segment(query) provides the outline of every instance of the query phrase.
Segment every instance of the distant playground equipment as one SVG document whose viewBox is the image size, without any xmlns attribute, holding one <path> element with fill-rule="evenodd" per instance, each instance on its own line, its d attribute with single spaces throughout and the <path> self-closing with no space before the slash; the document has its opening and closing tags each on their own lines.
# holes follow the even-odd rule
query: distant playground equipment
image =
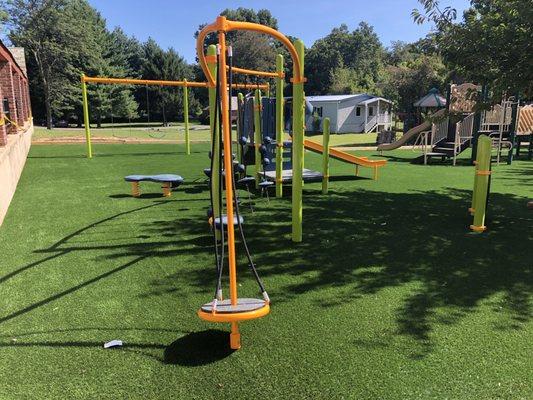
<svg viewBox="0 0 533 400">
<path fill-rule="evenodd" d="M 286 105 L 291 105 L 292 99 L 285 100 L 283 96 L 283 69 L 284 63 L 283 56 L 277 55 L 276 72 L 274 76 L 276 80 L 276 90 L 275 97 L 262 97 L 261 90 L 256 90 L 254 96 L 238 96 L 237 130 L 240 146 L 241 163 L 246 166 L 253 166 L 257 188 L 269 181 L 275 184 L 277 197 L 281 197 L 283 193 L 283 185 L 293 182 L 292 170 L 294 150 L 298 144 L 292 139 L 290 117 L 290 108 Z M 323 155 L 323 167 L 321 172 L 304 168 L 302 172 L 303 181 L 322 181 L 324 187 L 328 187 L 329 175 L 329 157 L 355 165 L 355 171 L 358 176 L 360 166 L 372 168 L 374 180 L 378 178 L 378 169 L 386 164 L 386 160 L 370 160 L 366 157 L 360 157 L 335 149 L 329 148 L 329 141 L 330 129 L 324 129 L 322 145 L 304 138 L 302 145 L 304 149 Z M 312 113 L 312 106 L 306 102 L 305 109 L 306 114 Z M 300 147 L 297 152 L 303 152 Z"/>
<path fill-rule="evenodd" d="M 489 198 L 492 169 L 491 166 L 491 153 L 492 141 L 487 135 L 481 135 L 478 140 L 478 146 L 475 164 L 475 173 L 474 186 L 471 205 L 469 209 L 470 214 L 474 217 L 472 226 L 471 224 L 469 228 L 475 232 L 482 232 L 486 230 L 485 221 L 487 207 Z"/>
<path fill-rule="evenodd" d="M 92 77 L 82 75 L 81 78 L 83 107 L 84 123 L 86 136 L 87 158 L 92 158 L 93 154 L 92 147 L 88 96 L 87 89 L 87 84 L 130 85 L 158 86 L 183 87 L 183 100 L 184 130 L 186 153 L 189 155 L 191 151 L 190 138 L 189 113 L 189 93 L 188 88 L 209 88 L 208 82 L 194 82 L 185 80 L 181 81 L 165 80 L 152 80 L 125 78 Z M 235 88 L 244 88 L 251 89 L 259 87 L 264 89 L 268 89 L 268 85 L 259 85 L 235 84 Z"/>
<path fill-rule="evenodd" d="M 516 156 L 520 155 L 520 147 L 523 142 L 529 142 L 528 153 L 528 159 L 531 159 L 533 148 L 532 138 L 533 114 L 531 106 L 520 107 L 519 102 L 512 98 L 504 99 L 501 104 L 495 106 L 489 111 L 476 111 L 476 102 L 487 97 L 487 88 L 469 83 L 458 85 L 450 85 L 446 107 L 436 112 L 427 120 L 407 132 L 399 139 L 392 143 L 378 145 L 377 150 L 382 151 L 394 150 L 413 141 L 413 149 L 422 150 L 422 155 L 413 161 L 427 164 L 431 158 L 439 158 L 443 161 L 451 159 L 455 166 L 458 155 L 468 148 L 473 148 L 472 155 L 472 162 L 475 158 L 478 136 L 486 133 L 492 140 L 492 147 L 496 152 L 497 163 L 499 163 L 503 150 L 508 149 L 507 163 L 511 164 L 513 157 L 513 151 L 516 147 Z"/>
<path fill-rule="evenodd" d="M 164 197 L 170 197 L 172 189 L 176 188 L 182 184 L 184 180 L 181 176 L 172 174 L 161 174 L 157 175 L 129 175 L 124 178 L 125 181 L 131 183 L 132 193 L 133 197 L 141 197 L 140 182 L 154 182 L 162 184 L 163 194 Z"/>
</svg>

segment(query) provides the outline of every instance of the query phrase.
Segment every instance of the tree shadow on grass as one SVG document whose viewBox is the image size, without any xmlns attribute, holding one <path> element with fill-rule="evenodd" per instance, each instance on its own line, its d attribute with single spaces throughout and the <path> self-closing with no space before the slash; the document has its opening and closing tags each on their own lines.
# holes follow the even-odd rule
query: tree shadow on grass
<svg viewBox="0 0 533 400">
<path fill-rule="evenodd" d="M 488 232 L 481 234 L 470 233 L 468 227 L 472 220 L 467 212 L 472 192 L 452 189 L 425 192 L 387 193 L 364 190 L 332 191 L 327 197 L 307 188 L 304 204 L 304 242 L 297 244 L 290 243 L 290 199 L 281 199 L 257 207 L 253 216 L 246 216 L 245 230 L 259 270 L 267 285 L 271 277 L 284 275 L 292 277 L 286 285 L 269 290 L 273 303 L 297 301 L 298 295 L 325 292 L 317 303 L 317 307 L 336 307 L 387 288 L 413 284 L 410 293 L 398 306 L 396 312 L 396 335 L 406 336 L 416 340 L 421 346 L 415 357 L 422 357 L 433 349 L 433 331 L 437 324 L 453 325 L 478 308 L 482 302 L 497 294 L 504 295 L 503 313 L 512 317 L 509 323 L 504 322 L 509 329 L 522 329 L 531 318 L 533 223 L 533 214 L 524 208 L 525 198 L 508 194 L 492 193 L 487 218 Z M 204 269 L 194 269 L 186 277 L 188 285 L 212 289 L 215 279 Z M 150 229 L 170 231 L 176 229 L 176 220 Z M 161 291 L 179 277 L 170 276 L 166 282 L 156 282 Z M 246 267 L 241 248 L 238 252 L 241 268 Z M 183 234 L 183 228 L 193 228 L 193 224 L 178 227 Z M 195 236 L 202 234 L 195 229 L 189 232 Z M 239 276 L 245 276 L 244 268 Z"/>
</svg>

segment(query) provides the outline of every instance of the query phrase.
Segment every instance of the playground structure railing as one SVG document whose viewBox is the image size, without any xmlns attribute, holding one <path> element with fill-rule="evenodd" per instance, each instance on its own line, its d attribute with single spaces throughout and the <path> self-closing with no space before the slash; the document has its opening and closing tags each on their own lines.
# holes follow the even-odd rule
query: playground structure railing
<svg viewBox="0 0 533 400">
<path fill-rule="evenodd" d="M 456 126 L 454 144 L 453 165 L 456 165 L 457 156 L 461 151 L 462 147 L 466 141 L 471 140 L 473 136 L 473 132 L 475 113 L 470 113 L 462 120 L 458 122 Z"/>
<path fill-rule="evenodd" d="M 491 132 L 495 130 L 503 129 L 503 131 L 508 131 L 512 121 L 512 111 L 511 113 L 512 102 L 506 101 L 501 104 L 497 104 L 493 106 L 491 110 L 486 110 L 481 113 L 480 132 Z"/>
</svg>

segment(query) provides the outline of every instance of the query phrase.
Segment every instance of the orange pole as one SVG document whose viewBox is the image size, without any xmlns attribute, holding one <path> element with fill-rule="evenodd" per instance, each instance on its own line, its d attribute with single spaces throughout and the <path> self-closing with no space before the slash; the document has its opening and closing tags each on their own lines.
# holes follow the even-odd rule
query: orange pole
<svg viewBox="0 0 533 400">
<path fill-rule="evenodd" d="M 247 69 L 235 67 L 232 67 L 232 72 L 240 74 L 249 75 L 260 76 L 264 77 L 277 78 L 279 77 L 282 78 L 284 77 L 284 73 L 270 72 L 254 70 Z"/>
<path fill-rule="evenodd" d="M 232 176 L 230 172 L 232 169 L 231 134 L 228 111 L 229 111 L 228 94 L 224 92 L 221 95 L 221 103 L 222 123 L 224 147 L 224 166 L 225 172 L 226 208 L 228 227 L 228 253 L 230 292 L 231 305 L 237 305 L 237 288 L 236 265 L 235 243 L 234 230 L 233 187 Z M 226 44 L 225 33 L 222 29 L 219 33 L 219 49 L 220 53 L 219 58 L 219 80 L 222 88 L 227 87 L 226 58 Z M 216 19 L 222 26 L 224 25 L 225 17 L 220 16 Z"/>
<path fill-rule="evenodd" d="M 154 80 L 136 79 L 126 78 L 117 78 L 95 77 L 88 77 L 86 76 L 83 78 L 85 82 L 105 84 L 120 84 L 143 85 L 149 85 L 172 86 L 202 87 L 208 87 L 208 82 L 197 82 Z"/>
<path fill-rule="evenodd" d="M 233 193 L 233 177 L 231 173 L 233 166 L 231 143 L 231 130 L 229 118 L 228 92 L 224 91 L 221 96 L 222 129 L 224 145 L 224 166 L 225 172 L 226 210 L 228 225 L 228 253 L 230 296 L 231 304 L 236 306 L 238 301 L 237 286 L 236 257 L 235 247 L 234 226 Z M 219 67 L 218 71 L 220 84 L 222 88 L 227 88 L 226 55 L 226 33 L 222 30 L 218 32 L 219 38 Z M 231 322 L 230 346 L 233 350 L 241 348 L 239 328 L 237 322 Z M 216 21 L 222 26 L 224 25 L 225 17 L 219 16 Z"/>
<path fill-rule="evenodd" d="M 133 78 L 118 78 L 96 77 L 91 77 L 83 76 L 83 81 L 87 83 L 112 84 L 141 85 L 175 86 L 184 87 L 200 87 L 205 88 L 209 87 L 208 82 L 173 81 L 159 80 L 131 79 Z M 231 86 L 236 89 L 254 89 L 259 88 L 265 90 L 270 86 L 266 84 L 255 85 L 257 84 L 248 84 L 236 83 Z"/>
</svg>

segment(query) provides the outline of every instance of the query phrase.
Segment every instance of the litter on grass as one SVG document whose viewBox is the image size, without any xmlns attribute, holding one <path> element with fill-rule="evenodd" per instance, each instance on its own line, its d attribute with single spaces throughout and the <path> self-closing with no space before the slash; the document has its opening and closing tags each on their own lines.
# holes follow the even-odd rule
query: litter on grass
<svg viewBox="0 0 533 400">
<path fill-rule="evenodd" d="M 104 349 L 112 348 L 117 347 L 121 347 L 123 344 L 124 343 L 120 340 L 114 340 L 104 343 Z"/>
</svg>

